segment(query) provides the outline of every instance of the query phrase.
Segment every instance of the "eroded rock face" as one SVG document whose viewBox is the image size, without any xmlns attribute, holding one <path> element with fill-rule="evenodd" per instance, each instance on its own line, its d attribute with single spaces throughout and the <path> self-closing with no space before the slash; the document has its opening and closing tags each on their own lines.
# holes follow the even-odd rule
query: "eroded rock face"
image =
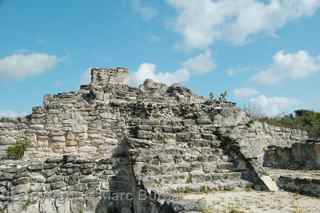
<svg viewBox="0 0 320 213">
<path fill-rule="evenodd" d="M 305 132 L 294 130 L 278 128 L 252 121 L 246 113 L 236 108 L 234 103 L 223 101 L 214 102 L 194 94 L 188 89 L 180 85 L 167 86 L 148 79 L 140 88 L 132 88 L 127 85 L 128 70 L 121 68 L 114 69 L 92 69 L 92 82 L 88 85 L 82 85 L 78 91 L 45 96 L 43 106 L 33 108 L 32 114 L 24 118 L 0 121 L 0 156 L 1 160 L 0 177 L 0 208 L 13 212 L 21 211 L 30 212 L 94 212 L 96 208 L 99 213 L 108 212 L 109 204 L 112 212 L 130 212 L 134 213 L 155 212 L 171 212 L 173 207 L 176 212 L 188 212 L 182 205 L 170 206 L 168 196 L 177 193 L 202 192 L 241 189 L 255 185 L 265 190 L 271 184 L 262 182 L 268 174 L 263 167 L 264 152 L 268 146 L 274 145 L 287 148 L 296 143 L 303 143 L 308 136 Z M 133 193 L 135 199 L 137 191 L 146 191 L 149 196 L 158 198 L 154 200 L 147 199 L 146 203 L 142 203 L 130 201 L 126 203 L 111 203 L 102 197 L 103 192 L 114 193 L 118 186 L 123 191 Z M 27 139 L 31 143 L 21 161 L 8 161 L 6 149 L 21 139 Z M 125 153 L 119 154 L 119 150 L 124 139 L 127 147 Z M 113 185 L 119 177 L 126 184 Z M 36 198 L 30 202 L 29 198 L 32 194 Z M 76 154 L 77 158 L 68 159 Z M 189 211 L 197 211 L 193 207 Z"/>
</svg>

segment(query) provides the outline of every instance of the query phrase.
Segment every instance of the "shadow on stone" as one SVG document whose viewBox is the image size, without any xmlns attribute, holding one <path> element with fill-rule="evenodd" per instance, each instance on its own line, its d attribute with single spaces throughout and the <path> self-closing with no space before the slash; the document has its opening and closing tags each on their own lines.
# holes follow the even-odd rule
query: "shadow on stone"
<svg viewBox="0 0 320 213">
<path fill-rule="evenodd" d="M 130 145 L 128 144 L 126 139 L 122 139 L 118 146 L 115 150 L 113 154 L 113 169 L 114 175 L 109 180 L 110 191 L 102 195 L 102 198 L 98 204 L 95 211 L 97 213 L 175 213 L 171 205 L 166 203 L 162 204 L 157 200 L 156 196 L 151 196 L 144 187 L 142 182 L 138 184 L 134 172 L 133 167 L 134 161 L 131 156 L 130 151 Z"/>
</svg>

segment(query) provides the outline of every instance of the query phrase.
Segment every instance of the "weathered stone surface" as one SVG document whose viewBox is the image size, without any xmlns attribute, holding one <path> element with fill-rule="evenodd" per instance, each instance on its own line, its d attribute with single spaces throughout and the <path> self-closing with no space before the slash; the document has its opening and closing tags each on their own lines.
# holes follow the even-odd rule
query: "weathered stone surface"
<svg viewBox="0 0 320 213">
<path fill-rule="evenodd" d="M 311 140 L 306 143 L 296 143 L 289 147 L 270 146 L 266 151 L 264 157 L 264 166 L 269 167 L 283 169 L 315 169 L 320 170 L 320 141 L 313 141 Z"/>
<path fill-rule="evenodd" d="M 269 191 L 275 192 L 279 191 L 279 189 L 276 183 L 272 180 L 270 176 L 262 176 L 261 179 Z"/>
</svg>

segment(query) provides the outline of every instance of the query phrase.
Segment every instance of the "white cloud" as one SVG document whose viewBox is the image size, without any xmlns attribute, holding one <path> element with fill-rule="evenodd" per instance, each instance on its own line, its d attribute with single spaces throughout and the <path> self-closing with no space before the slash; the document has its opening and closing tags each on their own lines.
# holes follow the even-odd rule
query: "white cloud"
<svg viewBox="0 0 320 213">
<path fill-rule="evenodd" d="M 193 71 L 196 73 L 200 73 L 200 74 L 209 72 L 215 69 L 216 68 L 216 64 L 212 61 L 212 56 L 211 51 L 207 51 L 205 52 L 200 54 L 194 57 L 189 59 L 186 61 L 182 63 L 182 66 L 189 70 Z"/>
<path fill-rule="evenodd" d="M 258 111 L 258 114 L 266 115 L 271 117 L 279 115 L 283 113 L 287 113 L 295 107 L 296 107 L 300 104 L 298 100 L 293 98 L 285 97 L 268 97 L 264 95 L 260 95 L 257 97 L 251 98 L 249 101 L 249 108 L 253 108 Z"/>
<path fill-rule="evenodd" d="M 242 70 L 237 68 L 230 68 L 226 70 L 226 74 L 231 77 L 233 77 L 239 74 L 239 72 L 240 74 Z"/>
<path fill-rule="evenodd" d="M 240 99 L 244 98 L 248 98 L 258 95 L 259 93 L 258 91 L 252 88 L 237 88 L 239 89 L 235 89 L 234 92 L 235 97 L 239 98 Z"/>
<path fill-rule="evenodd" d="M 80 83 L 83 84 L 89 84 L 91 81 L 91 68 L 87 69 L 81 76 L 80 79 Z"/>
<path fill-rule="evenodd" d="M 58 81 L 54 81 L 52 84 L 53 87 L 55 88 L 59 88 L 63 87 L 63 83 L 61 81 L 57 80 Z"/>
<path fill-rule="evenodd" d="M 41 74 L 47 71 L 53 67 L 58 63 L 58 57 L 50 55 L 41 53 L 29 53 L 31 54 L 23 53 L 20 54 L 16 54 L 0 59 L 0 79 L 21 79 L 31 75 Z"/>
<path fill-rule="evenodd" d="M 4 117 L 7 118 L 23 117 L 27 115 L 27 113 L 23 112 L 6 111 L 5 111 L 0 111 L 0 118 Z"/>
<path fill-rule="evenodd" d="M 174 23 L 175 30 L 183 35 L 183 45 L 190 48 L 207 48 L 218 40 L 228 40 L 235 44 L 242 44 L 246 42 L 250 36 L 262 33 L 274 34 L 279 29 L 290 21 L 301 17 L 313 15 L 316 10 L 320 7 L 320 0 L 271 0 L 267 1 L 257 0 L 187 0 L 168 0 L 166 1 L 178 11 L 178 16 Z"/>
<path fill-rule="evenodd" d="M 248 66 L 239 65 L 239 66 L 231 68 L 230 68 L 225 71 L 228 76 L 233 77 L 234 77 L 242 73 L 247 72 L 251 70 L 255 70 L 256 68 Z"/>
<path fill-rule="evenodd" d="M 159 43 L 161 40 L 160 36 L 154 34 L 150 36 L 149 35 L 148 39 L 150 43 Z"/>
<path fill-rule="evenodd" d="M 266 69 L 260 72 L 253 77 L 254 81 L 260 84 L 270 84 L 278 82 L 282 80 L 290 80 L 301 79 L 309 76 L 319 71 L 320 69 L 320 58 L 315 56 L 310 55 L 308 52 L 302 50 L 292 54 L 283 52 L 285 51 L 280 51 L 273 56 L 273 64 Z"/>
<path fill-rule="evenodd" d="M 158 15 L 158 11 L 154 8 L 149 5 L 148 5 L 146 0 L 132 0 L 132 7 L 135 12 L 142 16 L 142 18 L 146 19 L 147 20 L 151 19 L 157 16 Z"/>
<path fill-rule="evenodd" d="M 176 72 L 157 72 L 156 67 L 156 65 L 147 63 L 142 63 L 139 67 L 137 71 L 130 76 L 130 85 L 136 86 L 143 83 L 145 79 L 149 79 L 170 85 L 174 83 L 180 83 L 188 80 L 190 76 L 190 74 L 188 70 L 184 69 L 177 70 Z"/>
</svg>

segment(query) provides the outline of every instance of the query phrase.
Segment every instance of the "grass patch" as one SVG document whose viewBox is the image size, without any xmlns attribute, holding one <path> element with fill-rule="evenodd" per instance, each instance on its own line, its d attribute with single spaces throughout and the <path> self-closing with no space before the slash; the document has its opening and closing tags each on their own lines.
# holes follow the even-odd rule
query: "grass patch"
<svg viewBox="0 0 320 213">
<path fill-rule="evenodd" d="M 23 205 L 22 208 L 25 212 L 32 204 L 32 201 L 29 199 L 27 199 Z"/>
<path fill-rule="evenodd" d="M 245 189 L 246 192 L 249 192 L 253 190 L 252 186 L 246 186 Z"/>
<path fill-rule="evenodd" d="M 210 188 L 206 185 L 204 185 L 200 187 L 200 192 L 207 194 L 210 190 Z"/>
<path fill-rule="evenodd" d="M 213 213 L 213 210 L 207 208 L 205 209 L 204 209 L 200 212 L 203 213 Z"/>
<path fill-rule="evenodd" d="M 293 213 L 303 213 L 303 209 L 299 206 L 299 196 L 298 194 L 294 194 L 293 196 L 294 202 Z"/>
<path fill-rule="evenodd" d="M 183 191 L 183 193 L 188 194 L 192 192 L 192 189 L 189 187 L 185 187 Z"/>
<path fill-rule="evenodd" d="M 233 208 L 229 210 L 228 213 L 245 213 L 245 212 L 236 208 Z"/>
</svg>

